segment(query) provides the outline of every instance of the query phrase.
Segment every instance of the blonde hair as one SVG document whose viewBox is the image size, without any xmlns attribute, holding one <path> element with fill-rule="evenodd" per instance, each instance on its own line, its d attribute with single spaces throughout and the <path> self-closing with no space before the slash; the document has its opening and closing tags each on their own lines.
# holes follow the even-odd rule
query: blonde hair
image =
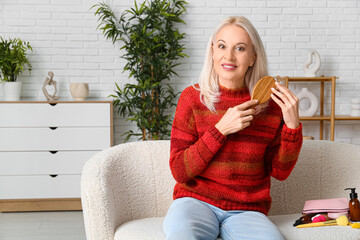
<svg viewBox="0 0 360 240">
<path fill-rule="evenodd" d="M 214 113 L 216 111 L 215 107 L 215 103 L 217 102 L 220 95 L 219 88 L 218 76 L 215 71 L 212 58 L 212 46 L 218 32 L 224 27 L 228 25 L 235 25 L 240 27 L 244 29 L 248 34 L 252 42 L 256 57 L 255 61 L 252 67 L 249 67 L 245 75 L 245 84 L 250 92 L 258 80 L 263 77 L 268 75 L 268 71 L 267 60 L 265 50 L 263 44 L 259 35 L 257 31 L 248 19 L 242 16 L 232 16 L 228 17 L 221 22 L 214 31 L 208 42 L 204 64 L 199 78 L 200 94 L 200 99 L 203 104 L 210 110 Z"/>
</svg>

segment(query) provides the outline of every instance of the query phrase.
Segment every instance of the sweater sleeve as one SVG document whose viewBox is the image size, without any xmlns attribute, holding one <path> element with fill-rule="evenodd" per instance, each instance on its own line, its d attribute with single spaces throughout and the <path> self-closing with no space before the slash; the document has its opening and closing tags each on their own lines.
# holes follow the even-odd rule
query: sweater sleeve
<svg viewBox="0 0 360 240">
<path fill-rule="evenodd" d="M 180 183 L 184 183 L 195 177 L 203 172 L 225 141 L 226 137 L 219 132 L 215 126 L 209 126 L 209 128 L 200 138 L 196 126 L 193 106 L 196 98 L 196 94 L 192 94 L 193 90 L 191 86 L 183 91 L 178 102 L 173 123 L 171 134 L 170 163 L 171 172 L 175 180 Z"/>
<path fill-rule="evenodd" d="M 295 166 L 299 155 L 302 144 L 303 139 L 302 132 L 302 126 L 301 122 L 297 129 L 290 129 L 283 123 L 279 128 L 277 135 L 272 144 L 270 144 L 266 150 L 266 155 L 265 159 L 268 170 L 270 175 L 275 178 L 281 181 L 287 179 L 290 174 Z"/>
</svg>

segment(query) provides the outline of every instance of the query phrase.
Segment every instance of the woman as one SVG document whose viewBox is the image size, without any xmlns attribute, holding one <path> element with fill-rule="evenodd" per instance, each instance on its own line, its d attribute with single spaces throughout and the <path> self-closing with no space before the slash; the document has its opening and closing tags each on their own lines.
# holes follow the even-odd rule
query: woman
<svg viewBox="0 0 360 240">
<path fill-rule="evenodd" d="M 192 239 L 213 240 L 220 236 L 223 240 L 234 239 L 284 239 L 276 227 L 266 216 L 270 208 L 271 201 L 270 192 L 270 176 L 284 181 L 290 174 L 296 163 L 302 143 L 302 128 L 298 114 L 298 100 L 289 89 L 279 84 L 273 89 L 271 99 L 264 106 L 257 106 L 257 100 L 250 100 L 250 91 L 258 79 L 268 74 L 266 56 L 262 42 L 257 32 L 250 22 L 245 17 L 229 17 L 220 24 L 209 41 L 205 62 L 198 85 L 188 87 L 181 94 L 176 111 L 171 134 L 170 168 L 177 183 L 174 190 L 174 201 L 169 210 L 163 224 L 164 233 L 167 239 L 175 239 L 188 240 Z"/>
</svg>

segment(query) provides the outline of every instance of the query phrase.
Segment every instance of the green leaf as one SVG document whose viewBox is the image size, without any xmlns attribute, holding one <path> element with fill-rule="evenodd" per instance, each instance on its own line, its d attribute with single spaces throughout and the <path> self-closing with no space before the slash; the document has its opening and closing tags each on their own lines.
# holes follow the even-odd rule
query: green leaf
<svg viewBox="0 0 360 240">
<path fill-rule="evenodd" d="M 29 42 L 22 41 L 20 38 L 16 38 L 7 40 L 1 37 L 0 42 L 0 78 L 1 76 L 0 83 L 7 81 L 16 81 L 17 78 L 25 69 L 26 66 L 28 70 L 31 74 L 32 67 L 31 63 L 27 55 L 27 50 L 32 51 L 32 48 Z"/>
</svg>

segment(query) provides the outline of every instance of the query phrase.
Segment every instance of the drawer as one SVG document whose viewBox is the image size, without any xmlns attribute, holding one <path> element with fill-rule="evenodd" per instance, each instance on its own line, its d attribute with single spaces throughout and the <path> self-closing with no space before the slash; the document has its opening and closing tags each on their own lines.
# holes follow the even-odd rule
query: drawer
<svg viewBox="0 0 360 240">
<path fill-rule="evenodd" d="M 110 127 L 94 127 L 72 128 L 60 127 L 53 130 L 49 128 L 0 128 L 0 151 L 45 151 L 68 150 L 101 150 L 110 147 Z"/>
<path fill-rule="evenodd" d="M 44 198 L 80 198 L 80 185 L 81 175 L 58 175 L 57 177 L 45 176 L 0 176 L 0 199 L 21 199 Z"/>
<path fill-rule="evenodd" d="M 81 174 L 84 165 L 86 161 L 99 151 L 58 151 L 53 153 L 49 152 L 0 152 L 0 175 L 38 175 L 61 174 Z"/>
<path fill-rule="evenodd" d="M 0 127 L 49 127 L 72 126 L 110 126 L 111 111 L 111 107 L 110 103 L 59 103 L 52 105 L 48 103 L 2 103 L 0 106 L 0 112 L 5 114 L 1 114 L 0 123 Z"/>
</svg>

